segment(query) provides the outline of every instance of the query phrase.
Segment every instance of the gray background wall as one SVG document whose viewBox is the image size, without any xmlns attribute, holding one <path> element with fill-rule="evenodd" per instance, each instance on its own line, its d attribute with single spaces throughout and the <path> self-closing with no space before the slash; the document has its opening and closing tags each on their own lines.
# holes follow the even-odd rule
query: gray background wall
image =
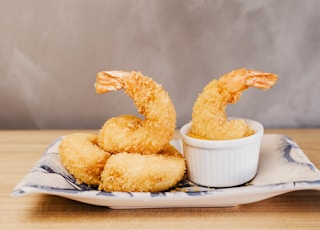
<svg viewBox="0 0 320 230">
<path fill-rule="evenodd" d="M 319 84 L 320 62 L 320 0 L 297 1 L 293 0 L 162 0 L 95 0 L 91 1 L 81 0 L 0 0 L 0 129 L 16 129 L 99 128 L 108 118 L 122 114 L 138 114 L 132 102 L 122 91 L 101 95 L 96 94 L 93 86 L 97 72 L 103 70 L 138 70 L 162 84 L 169 93 L 177 111 L 177 127 L 191 120 L 192 106 L 198 94 L 209 81 L 236 68 L 245 67 L 277 73 L 280 77 L 277 85 L 269 91 L 265 92 L 255 89 L 250 89 L 244 93 L 239 103 L 228 107 L 228 115 L 247 117 L 261 121 L 267 127 L 320 127 Z"/>
</svg>

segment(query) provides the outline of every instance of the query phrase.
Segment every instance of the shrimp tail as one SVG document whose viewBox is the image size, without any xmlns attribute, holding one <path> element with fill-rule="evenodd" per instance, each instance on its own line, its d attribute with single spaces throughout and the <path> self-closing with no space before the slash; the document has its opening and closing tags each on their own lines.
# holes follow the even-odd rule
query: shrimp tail
<svg viewBox="0 0 320 230">
<path fill-rule="evenodd" d="M 274 74 L 261 72 L 259 71 L 249 71 L 249 74 L 247 78 L 246 79 L 246 85 L 250 87 L 254 87 L 260 89 L 267 90 L 271 88 L 275 83 L 277 80 L 278 76 Z"/>
<path fill-rule="evenodd" d="M 124 86 L 124 81 L 122 81 L 122 79 L 125 75 L 129 74 L 128 72 L 120 71 L 102 71 L 97 74 L 95 86 L 96 92 L 99 94 L 106 93 L 112 91 L 116 91 L 123 88 Z"/>
</svg>

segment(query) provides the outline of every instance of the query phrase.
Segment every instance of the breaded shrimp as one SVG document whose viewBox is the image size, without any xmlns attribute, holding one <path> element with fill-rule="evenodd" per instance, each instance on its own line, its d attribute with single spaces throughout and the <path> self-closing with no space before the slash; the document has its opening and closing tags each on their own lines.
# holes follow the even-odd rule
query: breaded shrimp
<svg viewBox="0 0 320 230">
<path fill-rule="evenodd" d="M 199 95 L 193 107 L 192 120 L 192 126 L 190 136 L 206 139 L 217 140 L 234 139 L 244 137 L 253 134 L 254 131 L 242 120 L 228 120 L 225 109 L 228 103 L 235 103 L 240 99 L 241 93 L 249 87 L 255 87 L 261 89 L 266 90 L 273 86 L 277 80 L 277 75 L 253 70 L 239 69 L 224 75 L 218 80 L 212 80 Z"/>
<path fill-rule="evenodd" d="M 158 154 L 152 154 L 144 155 L 137 153 L 124 153 L 113 154 L 107 162 L 101 176 L 101 183 L 99 187 L 100 190 L 109 191 L 132 192 L 157 192 L 166 190 L 177 184 L 183 177 L 185 173 L 186 167 L 185 159 L 174 147 L 169 144 L 167 144 L 163 150 Z"/>
<path fill-rule="evenodd" d="M 97 144 L 98 137 L 96 134 L 84 133 L 74 133 L 64 137 L 59 147 L 59 153 L 61 161 L 64 166 L 77 180 L 79 184 L 84 183 L 88 185 L 97 186 L 100 184 L 100 175 L 110 154 L 101 149 Z"/>
<path fill-rule="evenodd" d="M 143 75 L 139 72 L 108 71 L 98 72 L 95 85 L 97 93 L 104 93 L 124 89 L 125 93 L 132 98 L 138 110 L 145 118 L 143 119 L 130 115 L 126 115 L 112 118 L 105 122 L 99 133 L 99 145 L 106 151 L 114 153 L 127 152 L 146 154 L 158 153 L 173 137 L 176 125 L 176 112 L 167 92 L 157 83 L 150 78 Z"/>
</svg>

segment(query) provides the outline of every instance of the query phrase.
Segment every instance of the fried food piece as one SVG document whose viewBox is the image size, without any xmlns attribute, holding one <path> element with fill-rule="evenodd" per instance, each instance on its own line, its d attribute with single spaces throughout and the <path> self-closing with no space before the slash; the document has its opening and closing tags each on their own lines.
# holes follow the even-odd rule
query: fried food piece
<svg viewBox="0 0 320 230">
<path fill-rule="evenodd" d="M 79 183 L 83 183 L 94 186 L 98 186 L 100 183 L 100 176 L 103 169 L 107 160 L 110 156 L 110 154 L 101 149 L 97 144 L 98 137 L 96 134 L 84 133 L 74 133 L 64 137 L 59 147 L 59 152 L 61 161 L 65 168 L 77 179 Z"/>
<path fill-rule="evenodd" d="M 238 69 L 224 75 L 218 80 L 213 80 L 207 85 L 205 87 L 202 92 L 198 97 L 193 107 L 192 120 L 192 126 L 190 136 L 202 138 L 202 139 L 217 140 L 235 139 L 251 135 L 255 132 L 242 120 L 228 120 L 225 109 L 228 103 L 236 103 L 240 98 L 242 92 L 250 87 L 255 87 L 260 89 L 267 90 L 275 84 L 277 80 L 277 75 L 253 70 Z"/>
<path fill-rule="evenodd" d="M 101 176 L 101 183 L 99 187 L 100 190 L 126 192 L 157 192 L 166 190 L 177 184 L 183 177 L 186 169 L 186 165 L 184 157 L 171 145 L 167 144 L 163 150 L 158 154 L 152 154 L 144 155 L 137 153 L 123 153 L 113 154 L 107 162 Z"/>
<path fill-rule="evenodd" d="M 176 125 L 176 112 L 167 92 L 163 88 L 163 87 L 148 77 L 144 76 L 139 72 L 108 71 L 98 72 L 95 85 L 97 93 L 104 93 L 124 89 L 125 93 L 132 98 L 137 108 L 139 113 L 143 115 L 146 119 L 141 119 L 135 116 L 127 115 L 112 118 L 105 122 L 99 133 L 99 145 L 106 151 L 114 153 L 128 152 L 132 153 L 151 154 L 158 153 L 173 137 Z"/>
</svg>

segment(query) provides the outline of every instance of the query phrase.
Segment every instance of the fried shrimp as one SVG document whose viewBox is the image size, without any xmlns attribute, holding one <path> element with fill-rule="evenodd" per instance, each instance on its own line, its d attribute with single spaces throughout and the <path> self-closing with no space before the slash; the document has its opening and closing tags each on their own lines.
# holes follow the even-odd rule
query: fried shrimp
<svg viewBox="0 0 320 230">
<path fill-rule="evenodd" d="M 126 152 L 133 153 L 150 154 L 159 152 L 170 140 L 173 137 L 176 125 L 176 112 L 167 92 L 157 83 L 150 78 L 143 75 L 139 72 L 108 71 L 98 72 L 95 85 L 96 91 L 98 94 L 124 89 L 125 93 L 132 98 L 137 108 L 139 113 L 143 115 L 144 119 L 139 118 L 131 115 L 126 115 L 112 118 L 105 122 L 99 133 L 99 145 L 106 151 L 114 153 Z"/>
<path fill-rule="evenodd" d="M 98 186 L 100 183 L 100 176 L 103 169 L 107 160 L 110 156 L 110 154 L 101 149 L 97 144 L 98 137 L 96 134 L 84 133 L 74 133 L 64 137 L 59 147 L 60 157 L 61 161 L 64 166 L 78 181 L 78 183 L 83 183 L 94 186 Z"/>
<path fill-rule="evenodd" d="M 143 155 L 139 153 L 130 153 L 122 152 L 124 153 L 113 154 L 107 162 L 101 176 L 101 183 L 99 187 L 100 190 L 109 191 L 132 192 L 157 192 L 166 190 L 177 184 L 183 177 L 186 169 L 186 165 L 184 157 L 171 145 L 167 144 L 159 154 L 153 154 Z"/>
<path fill-rule="evenodd" d="M 253 70 L 238 69 L 224 75 L 218 80 L 212 80 L 199 95 L 193 107 L 192 120 L 192 126 L 190 136 L 213 140 L 235 139 L 251 135 L 254 131 L 242 120 L 228 120 L 226 114 L 225 110 L 228 103 L 236 103 L 240 98 L 242 91 L 243 91 L 250 87 L 254 87 L 260 89 L 267 90 L 274 85 L 277 80 L 277 75 Z"/>
</svg>

